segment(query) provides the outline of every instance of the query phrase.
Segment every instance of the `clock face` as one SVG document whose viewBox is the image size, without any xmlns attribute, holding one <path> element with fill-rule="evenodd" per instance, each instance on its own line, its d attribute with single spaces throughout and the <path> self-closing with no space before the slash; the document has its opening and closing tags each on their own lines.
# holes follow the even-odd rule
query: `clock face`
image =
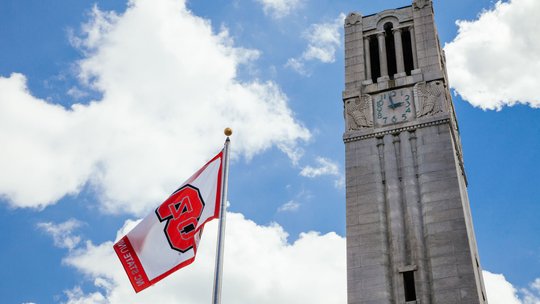
<svg viewBox="0 0 540 304">
<path fill-rule="evenodd" d="M 403 89 L 392 90 L 377 94 L 373 96 L 374 106 L 373 105 L 374 113 L 374 120 L 378 126 L 382 126 L 406 122 L 415 118 L 415 113 L 414 109 L 413 96 L 411 88 L 401 88 Z"/>
</svg>

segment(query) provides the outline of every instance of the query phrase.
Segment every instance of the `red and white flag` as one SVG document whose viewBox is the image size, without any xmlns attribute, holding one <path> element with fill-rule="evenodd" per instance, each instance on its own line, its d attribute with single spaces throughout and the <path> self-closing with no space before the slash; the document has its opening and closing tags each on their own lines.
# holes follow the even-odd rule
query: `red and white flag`
<svg viewBox="0 0 540 304">
<path fill-rule="evenodd" d="M 120 260 L 136 292 L 139 292 L 152 285 L 179 269 L 190 264 L 194 261 L 198 245 L 205 223 L 219 217 L 221 201 L 223 161 L 223 150 L 192 176 L 153 212 L 147 216 L 134 228 L 114 245 L 114 249 Z"/>
</svg>

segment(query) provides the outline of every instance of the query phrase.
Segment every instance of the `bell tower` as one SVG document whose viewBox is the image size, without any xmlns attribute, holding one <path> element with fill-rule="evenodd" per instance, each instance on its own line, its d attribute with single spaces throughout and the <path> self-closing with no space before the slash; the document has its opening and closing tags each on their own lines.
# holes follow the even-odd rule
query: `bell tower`
<svg viewBox="0 0 540 304">
<path fill-rule="evenodd" d="M 467 193 L 467 180 L 464 168 L 459 131 L 448 83 L 444 53 L 439 43 L 431 0 L 414 0 L 411 6 L 387 10 L 368 16 L 352 13 L 345 19 L 345 89 L 343 93 L 345 125 L 344 140 L 346 152 L 346 191 L 348 304 L 487 304 Z"/>
</svg>

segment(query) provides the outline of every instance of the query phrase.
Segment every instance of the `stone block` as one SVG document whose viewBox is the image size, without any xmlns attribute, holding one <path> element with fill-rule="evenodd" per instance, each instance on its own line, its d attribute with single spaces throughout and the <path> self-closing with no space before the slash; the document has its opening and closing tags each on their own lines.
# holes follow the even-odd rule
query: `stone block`
<svg viewBox="0 0 540 304">
<path fill-rule="evenodd" d="M 390 279 L 386 272 L 384 273 L 375 275 L 367 276 L 361 280 L 361 286 L 365 289 L 367 290 L 372 287 L 385 289 L 387 284 L 389 283 Z"/>
<path fill-rule="evenodd" d="M 459 277 L 457 269 L 457 266 L 454 264 L 450 264 L 448 265 L 443 265 L 438 267 L 434 267 L 432 271 L 432 276 L 433 280 L 435 280 L 452 277 Z"/>
<path fill-rule="evenodd" d="M 381 235 L 382 233 L 381 224 L 377 222 L 377 223 L 362 224 L 358 224 L 353 226 L 349 226 L 347 231 L 348 235 L 354 236 L 371 235 L 375 234 L 376 235 Z"/>
<path fill-rule="evenodd" d="M 431 265 L 432 269 L 437 269 L 435 268 L 447 266 L 456 265 L 456 258 L 451 254 L 446 254 L 446 255 L 434 257 L 431 258 Z"/>
<path fill-rule="evenodd" d="M 421 192 L 424 193 L 446 191 L 450 189 L 454 191 L 459 189 L 459 184 L 456 179 L 449 178 L 442 180 L 438 180 L 428 181 L 424 183 L 422 183 L 421 188 Z"/>
<path fill-rule="evenodd" d="M 453 200 L 454 201 L 459 201 L 460 197 L 460 193 L 454 190 L 457 190 L 455 189 L 448 189 L 443 191 L 429 192 L 422 192 L 420 193 L 421 201 L 427 203 L 434 201 L 449 200 L 447 201 L 451 204 Z"/>
<path fill-rule="evenodd" d="M 380 216 L 379 212 L 375 212 L 371 213 L 359 214 L 357 216 L 359 217 L 358 222 L 358 224 L 366 224 L 375 223 L 379 222 L 380 218 Z"/>
<path fill-rule="evenodd" d="M 451 163 L 447 162 L 435 162 L 437 163 L 420 164 L 418 170 L 418 174 L 424 174 L 434 172 L 447 171 L 456 171 L 455 165 Z M 456 175 L 457 173 L 453 174 Z"/>
<path fill-rule="evenodd" d="M 474 270 L 472 266 L 471 268 L 471 263 L 464 263 L 462 264 L 457 264 L 457 269 L 458 273 L 460 276 L 469 275 L 474 273 Z"/>
<path fill-rule="evenodd" d="M 450 200 L 441 200 L 439 201 L 422 202 L 422 206 L 424 214 L 424 215 L 431 212 L 435 212 L 448 209 L 455 208 L 455 204 Z"/>
<path fill-rule="evenodd" d="M 454 248 L 455 247 L 451 244 L 446 243 L 436 246 L 432 246 L 429 248 L 429 252 L 430 256 L 435 257 L 444 257 L 453 252 Z"/>
<path fill-rule="evenodd" d="M 349 196 L 352 198 L 358 198 L 359 195 L 366 194 L 380 193 L 384 190 L 382 189 L 375 189 L 369 192 L 363 191 L 359 191 L 357 187 L 361 187 L 366 184 L 372 184 L 376 182 L 379 183 L 382 181 L 375 179 L 376 176 L 374 174 L 368 175 L 370 174 L 367 175 L 354 177 L 346 181 L 346 187 L 347 191 L 349 191 L 355 196 Z M 354 189 L 353 187 L 353 182 L 355 185 Z"/>
<path fill-rule="evenodd" d="M 442 153 L 424 153 L 424 151 L 421 152 L 423 153 L 418 153 L 418 162 L 424 164 L 442 163 L 455 165 L 454 163 L 455 159 L 455 154 L 448 150 Z"/>
<path fill-rule="evenodd" d="M 386 275 L 386 267 L 383 265 L 371 265 L 373 266 L 368 266 L 352 268 L 347 267 L 350 271 L 351 277 L 356 278 L 357 278 L 360 283 L 362 279 L 365 279 L 373 277 L 384 276 Z"/>
<path fill-rule="evenodd" d="M 465 230 L 465 226 L 464 225 L 463 220 L 457 219 L 455 220 L 451 220 L 443 222 L 430 223 L 425 225 L 426 229 L 426 234 L 429 235 L 437 234 L 442 233 L 446 233 L 457 230 Z"/>
<path fill-rule="evenodd" d="M 355 236 L 357 237 L 353 237 L 349 240 L 347 240 L 347 249 L 350 250 L 359 251 L 363 253 L 373 253 L 373 252 L 381 254 L 385 253 L 385 251 L 383 251 L 384 245 L 384 240 L 379 240 L 371 242 L 363 242 L 360 246 L 358 243 L 352 242 L 362 237 L 360 236 Z"/>
<path fill-rule="evenodd" d="M 380 251 L 379 253 L 381 254 L 385 253 L 379 250 L 383 250 L 381 249 L 384 244 L 384 239 L 382 235 L 378 233 L 371 233 L 373 234 L 356 235 L 352 235 L 350 239 L 353 241 L 350 245 L 355 245 L 359 247 L 366 247 L 371 246 L 375 245 L 376 250 L 367 251 L 360 250 L 364 253 L 369 252 L 376 252 Z"/>
<path fill-rule="evenodd" d="M 377 266 L 386 265 L 387 254 L 380 250 L 376 251 L 370 250 L 372 251 L 363 252 L 360 248 L 356 248 L 357 250 L 353 251 L 349 251 L 348 256 L 348 267 L 355 268 L 362 267 Z M 379 277 L 382 275 L 375 275 L 372 277 Z"/>
<path fill-rule="evenodd" d="M 448 277 L 437 279 L 433 279 L 433 289 L 439 291 L 439 290 L 443 290 L 454 289 L 455 290 L 459 288 L 461 278 L 457 276 L 452 276 L 454 277 Z"/>
<path fill-rule="evenodd" d="M 440 171 L 431 171 L 420 173 L 419 174 L 419 183 L 423 184 L 424 183 L 432 181 L 446 180 L 453 179 L 457 179 L 457 171 L 455 170 L 442 170 Z"/>
<path fill-rule="evenodd" d="M 474 288 L 460 288 L 459 291 L 460 298 L 463 304 L 464 303 L 478 303 L 478 294 L 476 289 Z"/>
<path fill-rule="evenodd" d="M 387 256 L 384 252 L 383 254 L 376 252 L 372 252 L 368 253 L 362 253 L 361 256 L 361 267 L 368 266 L 385 265 L 385 261 L 387 257 Z M 384 276 L 380 275 L 382 276 L 377 276 L 377 278 L 383 278 Z"/>
<path fill-rule="evenodd" d="M 455 209 L 451 209 L 435 212 L 429 212 L 425 217 L 425 223 L 428 224 L 445 221 L 457 220 L 459 219 L 464 221 L 464 217 L 463 210 L 454 208 Z M 462 236 L 466 237 L 466 233 Z"/>
<path fill-rule="evenodd" d="M 463 304 L 460 300 L 459 290 L 455 289 L 451 289 L 449 290 L 445 290 L 437 291 L 435 294 L 433 298 L 434 302 L 432 303 L 437 304 Z"/>
<path fill-rule="evenodd" d="M 346 186 L 350 185 L 355 184 L 359 186 L 364 184 L 368 184 L 379 183 L 381 182 L 377 177 L 375 174 L 360 170 L 353 168 L 349 168 L 351 169 L 346 169 L 355 172 L 360 172 L 355 176 L 354 174 L 348 175 L 346 175 Z"/>
</svg>

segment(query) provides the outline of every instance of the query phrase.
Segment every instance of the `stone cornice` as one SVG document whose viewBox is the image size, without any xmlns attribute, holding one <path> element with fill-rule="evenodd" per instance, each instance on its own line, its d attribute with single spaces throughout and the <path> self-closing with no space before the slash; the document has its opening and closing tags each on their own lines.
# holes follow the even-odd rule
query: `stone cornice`
<svg viewBox="0 0 540 304">
<path fill-rule="evenodd" d="M 399 133 L 401 132 L 414 130 L 426 127 L 450 123 L 450 117 L 441 119 L 425 122 L 404 126 L 397 128 L 379 131 L 360 135 L 353 134 L 359 132 L 346 132 L 343 137 L 343 141 L 346 143 L 377 137 L 381 137 L 385 135 Z"/>
</svg>

